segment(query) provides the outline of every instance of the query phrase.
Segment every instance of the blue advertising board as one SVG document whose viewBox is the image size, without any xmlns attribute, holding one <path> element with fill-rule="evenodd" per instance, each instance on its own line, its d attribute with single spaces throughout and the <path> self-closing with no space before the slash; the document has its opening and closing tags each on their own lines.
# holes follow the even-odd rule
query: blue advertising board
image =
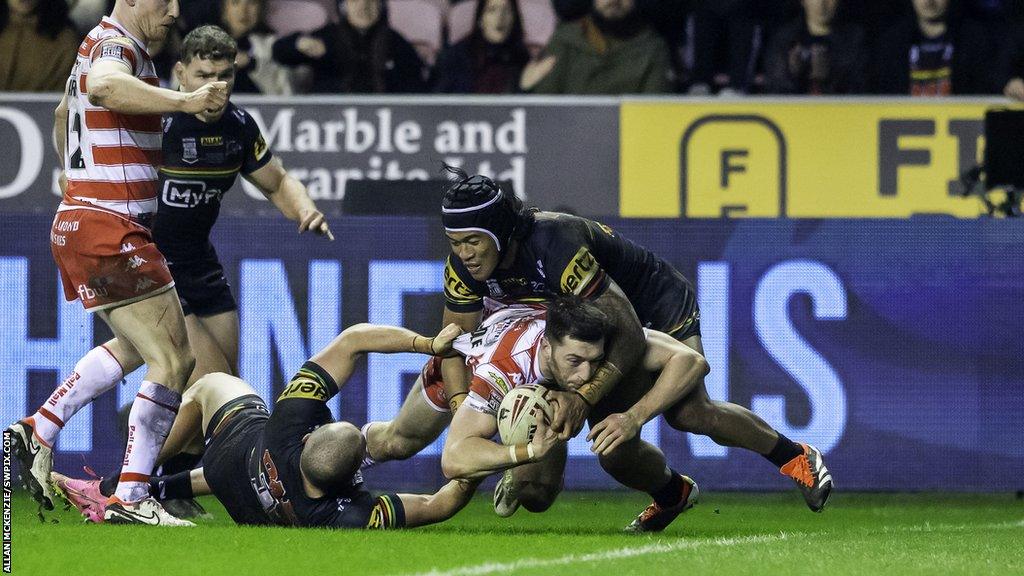
<svg viewBox="0 0 1024 576">
<path fill-rule="evenodd" d="M 606 223 L 674 264 L 697 285 L 705 352 L 713 369 L 705 382 L 712 397 L 746 405 L 792 439 L 814 443 L 823 450 L 840 490 L 1011 490 L 1024 488 L 1024 258 L 1024 230 L 1016 222 L 925 217 L 906 220 L 611 220 Z M 426 218 L 343 218 L 332 222 L 337 242 L 296 235 L 294 225 L 280 218 L 223 217 L 213 237 L 239 302 L 241 321 L 240 374 L 270 401 L 304 360 L 347 326 L 359 322 L 401 324 L 427 334 L 440 327 L 442 260 L 447 248 L 437 222 Z M 64 303 L 48 245 L 49 216 L 38 214 L 0 215 L 0 421 L 10 422 L 38 407 L 84 352 L 109 337 L 109 331 L 76 302 Z M 655 419 L 645 427 L 644 436 L 662 447 L 673 465 L 711 489 L 785 489 L 792 485 L 760 456 L 677 432 Z M 370 356 L 331 405 L 337 416 L 358 423 L 392 418 L 424 362 L 412 354 Z M 83 463 L 103 472 L 120 458 L 115 408 L 134 397 L 141 371 L 74 417 L 60 438 L 56 469 L 75 474 Z M 381 465 L 366 474 L 372 487 L 430 488 L 442 481 L 439 460 L 442 439 L 411 460 Z M 566 488 L 614 488 L 581 438 L 571 444 Z"/>
</svg>

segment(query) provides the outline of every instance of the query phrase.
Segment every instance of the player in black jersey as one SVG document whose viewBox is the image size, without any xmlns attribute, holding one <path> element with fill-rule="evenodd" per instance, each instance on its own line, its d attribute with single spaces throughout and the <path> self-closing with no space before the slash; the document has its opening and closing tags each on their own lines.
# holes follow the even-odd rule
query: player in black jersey
<svg viewBox="0 0 1024 576">
<path fill-rule="evenodd" d="M 278 398 L 272 413 L 249 385 L 237 377 L 222 373 L 207 374 L 186 392 L 180 413 L 167 440 L 162 457 L 195 443 L 207 443 L 203 468 L 149 480 L 153 494 L 162 497 L 188 498 L 213 493 L 238 524 L 383 529 L 418 526 L 447 520 L 469 502 L 478 482 L 452 480 L 433 495 L 373 494 L 364 487 L 359 468 L 365 443 L 358 429 L 348 422 L 334 422 L 326 405 L 351 375 L 358 359 L 368 352 L 414 352 L 443 355 L 451 353 L 453 339 L 462 332 L 452 324 L 431 339 L 404 328 L 363 324 L 348 328 L 329 345 L 306 362 Z M 94 509 L 101 501 L 98 481 L 75 480 L 54 473 L 55 483 L 65 497 L 89 518 L 95 518 Z"/>
<path fill-rule="evenodd" d="M 565 439 L 576 435 L 587 417 L 593 430 L 588 439 L 600 445 L 608 434 L 631 439 L 610 452 L 598 454 L 603 468 L 623 484 L 652 493 L 674 478 L 659 449 L 639 439 L 640 423 L 627 412 L 637 391 L 651 387 L 648 375 L 634 369 L 643 350 L 642 325 L 664 332 L 702 354 L 699 310 L 691 283 L 668 263 L 598 222 L 566 214 L 529 210 L 515 197 L 504 193 L 488 178 L 460 173 L 444 195 L 441 218 L 452 250 L 445 269 L 445 323 L 453 322 L 469 332 L 479 325 L 486 298 L 502 303 L 543 302 L 558 294 L 577 294 L 593 301 L 613 320 L 616 330 L 602 367 L 591 381 L 574 390 L 549 392 L 557 411 L 551 426 Z M 683 430 L 711 437 L 718 444 L 745 448 L 759 453 L 796 481 L 812 511 L 822 510 L 833 486 L 818 449 L 791 441 L 743 406 L 709 399 L 702 379 L 692 383 L 692 391 L 680 401 L 677 413 Z M 467 389 L 465 373 L 457 361 L 444 361 L 444 389 L 456 410 Z M 386 459 L 389 440 L 383 433 L 402 427 L 394 421 L 386 426 L 372 426 L 367 432 L 369 454 L 376 460 Z M 514 493 L 513 487 L 499 485 L 499 491 Z M 518 481 L 506 474 L 503 484 Z"/>
<path fill-rule="evenodd" d="M 167 260 L 185 313 L 190 342 L 198 359 L 189 384 L 204 374 L 215 371 L 237 373 L 239 319 L 237 306 L 210 238 L 210 233 L 218 217 L 222 197 L 233 185 L 240 174 L 259 189 L 288 218 L 298 223 L 298 233 L 310 231 L 333 240 L 329 226 L 301 183 L 287 174 L 279 159 L 274 157 L 253 117 L 228 101 L 223 108 L 194 115 L 179 113 L 164 118 L 163 164 L 160 170 L 159 208 L 153 226 L 154 239 Z M 218 26 L 203 26 L 190 32 L 182 41 L 180 59 L 173 68 L 183 91 L 191 91 L 212 80 L 226 81 L 229 97 L 233 87 L 237 46 L 234 40 Z M 140 364 L 137 354 L 113 340 L 105 345 L 128 374 Z"/>
</svg>

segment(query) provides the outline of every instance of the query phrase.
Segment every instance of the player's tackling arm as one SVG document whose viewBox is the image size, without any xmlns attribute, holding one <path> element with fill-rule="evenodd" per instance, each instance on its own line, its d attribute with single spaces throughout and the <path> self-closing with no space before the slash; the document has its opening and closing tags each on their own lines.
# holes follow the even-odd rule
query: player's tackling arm
<svg viewBox="0 0 1024 576">
<path fill-rule="evenodd" d="M 98 60 L 92 66 L 88 75 L 88 98 L 90 103 L 114 112 L 126 114 L 158 114 L 178 112 L 196 114 L 206 110 L 218 110 L 224 106 L 227 99 L 226 82 L 220 81 L 206 84 L 194 92 L 179 92 L 150 85 L 131 74 L 128 64 L 112 60 Z"/>
<path fill-rule="evenodd" d="M 448 325 L 434 337 L 426 337 L 403 327 L 368 324 L 363 323 L 351 326 L 345 330 L 326 347 L 313 356 L 310 360 L 320 366 L 340 385 L 347 381 L 354 369 L 356 362 L 361 355 L 370 352 L 383 353 L 414 352 L 442 356 L 451 353 L 451 342 L 462 332 L 457 326 Z"/>
<path fill-rule="evenodd" d="M 459 407 L 466 398 L 469 387 L 469 377 L 464 360 L 460 357 L 454 357 L 443 360 L 441 364 L 441 371 L 445 394 L 449 401 L 449 406 L 453 415 L 457 413 Z M 452 324 L 459 326 L 465 332 L 470 332 L 476 329 L 480 324 L 482 315 L 481 311 L 465 312 L 459 312 L 453 311 L 446 307 L 443 314 L 443 322 L 445 326 Z"/>
<path fill-rule="evenodd" d="M 309 230 L 324 236 L 333 241 L 333 236 L 323 214 L 319 211 L 302 183 L 287 173 L 279 159 L 275 157 L 265 165 L 245 177 L 257 187 L 275 206 L 285 217 L 299 224 L 299 233 Z"/>
<path fill-rule="evenodd" d="M 572 393 L 550 392 L 556 406 L 552 427 L 559 431 L 559 437 L 565 441 L 578 434 L 589 411 L 620 382 L 624 373 L 629 373 L 641 358 L 645 348 L 643 330 L 632 305 L 617 284 L 609 278 L 609 285 L 594 303 L 607 314 L 615 326 L 615 335 L 606 353 L 605 361 L 591 380 Z"/>
<path fill-rule="evenodd" d="M 458 479 L 450 481 L 432 495 L 406 494 L 398 494 L 405 511 L 405 526 L 410 528 L 444 521 L 452 517 L 470 501 L 480 481 Z"/>
<path fill-rule="evenodd" d="M 497 423 L 494 416 L 477 410 L 467 405 L 458 410 L 451 423 L 442 456 L 442 470 L 447 478 L 481 479 L 494 473 L 520 465 L 542 460 L 558 441 L 553 431 L 549 429 L 543 418 L 538 419 L 537 426 L 533 439 L 528 445 L 504 446 L 489 439 L 497 433 Z"/>
<path fill-rule="evenodd" d="M 647 349 L 642 362 L 643 371 L 657 375 L 655 383 L 645 395 L 624 413 L 612 414 L 592 427 L 587 439 L 593 442 L 591 450 L 600 455 L 608 454 L 621 444 L 630 440 L 637 435 L 644 424 L 664 412 L 692 392 L 697 385 L 709 372 L 709 365 L 701 354 L 662 332 L 650 331 L 647 340 Z"/>
<path fill-rule="evenodd" d="M 54 111 L 54 122 L 52 134 L 53 139 L 53 143 L 59 159 L 62 170 L 64 166 L 64 153 L 66 145 L 67 126 L 68 118 L 68 109 L 67 92 L 65 91 L 60 102 Z"/>
</svg>

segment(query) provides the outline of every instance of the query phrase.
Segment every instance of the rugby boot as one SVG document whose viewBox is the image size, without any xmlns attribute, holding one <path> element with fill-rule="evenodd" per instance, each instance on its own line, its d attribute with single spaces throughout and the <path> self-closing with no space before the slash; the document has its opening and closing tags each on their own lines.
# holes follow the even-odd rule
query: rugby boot
<svg viewBox="0 0 1024 576">
<path fill-rule="evenodd" d="M 682 494 L 680 502 L 674 506 L 667 508 L 663 508 L 654 501 L 648 506 L 622 531 L 632 533 L 640 533 L 661 532 L 669 525 L 682 513 L 691 508 L 696 504 L 699 497 L 699 490 L 697 484 L 689 477 L 682 475 Z"/>
<path fill-rule="evenodd" d="M 781 473 L 792 478 L 800 489 L 809 508 L 815 512 L 821 512 L 827 503 L 833 487 L 832 477 L 825 465 L 820 451 L 812 446 L 800 443 L 805 452 L 791 460 L 779 469 Z"/>
<path fill-rule="evenodd" d="M 495 488 L 493 500 L 494 509 L 497 515 L 501 517 L 509 517 L 515 513 L 520 506 L 520 502 L 514 493 L 513 487 L 514 483 L 511 470 L 506 470 L 501 478 Z"/>
<path fill-rule="evenodd" d="M 209 519 L 213 517 L 195 499 L 189 498 L 176 498 L 174 499 L 160 500 L 161 504 L 168 513 L 180 519 L 197 518 L 202 518 Z"/>
<path fill-rule="evenodd" d="M 102 523 L 107 499 L 100 491 L 100 479 L 86 480 L 70 478 L 57 472 L 52 472 L 51 478 L 56 494 L 60 496 L 70 505 L 75 507 L 89 523 Z"/>
<path fill-rule="evenodd" d="M 35 500 L 46 510 L 53 510 L 53 495 L 49 482 L 53 456 L 51 448 L 38 440 L 34 433 L 33 421 L 29 418 L 14 423 L 7 428 L 11 441 L 11 450 L 21 464 L 21 480 L 26 489 Z"/>
<path fill-rule="evenodd" d="M 106 502 L 103 518 L 106 523 L 115 524 L 136 524 L 156 526 L 181 527 L 191 527 L 196 525 L 192 522 L 174 517 L 165 510 L 157 500 L 152 497 L 148 497 L 136 502 L 125 502 L 112 495 Z"/>
</svg>

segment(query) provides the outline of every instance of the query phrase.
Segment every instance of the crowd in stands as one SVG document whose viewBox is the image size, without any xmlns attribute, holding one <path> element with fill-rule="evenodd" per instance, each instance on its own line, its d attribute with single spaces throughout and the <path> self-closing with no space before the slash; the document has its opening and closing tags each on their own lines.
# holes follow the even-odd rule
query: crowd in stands
<svg viewBox="0 0 1024 576">
<path fill-rule="evenodd" d="M 179 28 L 160 46 L 149 46 L 164 84 L 174 87 L 173 66 L 181 36 L 194 27 L 209 23 L 221 25 L 240 44 L 236 92 L 284 95 L 297 93 L 646 94 L 736 95 L 755 94 L 1005 95 L 1024 100 L 1024 0 L 453 0 L 180 0 Z M 61 91 L 81 39 L 113 6 L 113 0 L 0 0 L 0 91 Z"/>
</svg>

